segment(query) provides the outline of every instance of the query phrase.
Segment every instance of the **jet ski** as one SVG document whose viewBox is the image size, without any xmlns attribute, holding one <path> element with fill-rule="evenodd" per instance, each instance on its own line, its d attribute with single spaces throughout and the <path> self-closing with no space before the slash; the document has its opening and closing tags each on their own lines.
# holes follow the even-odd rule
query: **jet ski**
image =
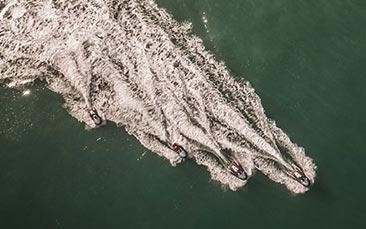
<svg viewBox="0 0 366 229">
<path fill-rule="evenodd" d="M 292 167 L 294 168 L 294 172 L 293 170 L 289 175 L 293 177 L 294 181 L 295 180 L 305 187 L 309 187 L 311 184 L 311 182 L 307 176 L 306 178 L 306 176 L 300 167 L 295 164 L 292 163 Z"/>
<path fill-rule="evenodd" d="M 295 180 L 297 181 L 305 187 L 309 187 L 311 185 L 311 181 L 302 173 L 304 172 L 301 172 L 297 170 L 296 170 L 293 175 L 294 175 Z"/>
<path fill-rule="evenodd" d="M 99 126 L 103 124 L 103 119 L 100 117 L 95 109 L 93 109 L 89 111 L 90 118 L 91 118 L 96 126 Z"/>
<path fill-rule="evenodd" d="M 188 156 L 188 152 L 180 145 L 176 143 L 175 142 L 172 146 L 174 151 L 177 152 L 178 155 L 182 158 L 186 158 Z"/>
<path fill-rule="evenodd" d="M 240 179 L 244 181 L 248 179 L 248 175 L 247 174 L 244 170 L 240 164 L 234 161 L 233 161 L 229 164 L 228 168 L 230 173 Z"/>
</svg>

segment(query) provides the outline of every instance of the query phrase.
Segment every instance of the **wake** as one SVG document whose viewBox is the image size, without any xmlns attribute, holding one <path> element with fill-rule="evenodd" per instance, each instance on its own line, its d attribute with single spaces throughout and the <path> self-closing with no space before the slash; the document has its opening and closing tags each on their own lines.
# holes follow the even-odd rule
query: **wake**
<svg viewBox="0 0 366 229">
<path fill-rule="evenodd" d="M 9 0 L 0 2 L 0 81 L 5 82 L 11 87 L 20 87 L 37 79 L 42 80 L 49 89 L 62 95 L 65 100 L 65 107 L 72 116 L 91 127 L 99 127 L 108 120 L 124 128 L 138 139 L 145 147 L 169 160 L 172 165 L 182 162 L 186 156 L 207 167 L 213 179 L 234 190 L 245 185 L 247 178 L 253 175 L 255 170 L 260 171 L 274 181 L 285 185 L 291 192 L 302 193 L 308 190 L 310 184 L 314 182 L 316 167 L 310 158 L 305 155 L 304 149 L 291 142 L 288 136 L 271 120 L 266 117 L 260 99 L 248 82 L 234 80 L 224 64 L 216 59 L 203 45 L 202 40 L 191 34 L 189 23 L 177 23 L 165 10 L 158 7 L 153 1 L 141 0 L 92 0 L 88 1 L 44 0 Z"/>
</svg>

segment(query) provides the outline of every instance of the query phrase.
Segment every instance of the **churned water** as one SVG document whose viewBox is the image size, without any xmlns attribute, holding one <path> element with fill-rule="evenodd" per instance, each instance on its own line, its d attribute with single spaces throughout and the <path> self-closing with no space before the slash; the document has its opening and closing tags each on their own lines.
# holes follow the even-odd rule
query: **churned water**
<svg viewBox="0 0 366 229">
<path fill-rule="evenodd" d="M 365 21 L 365 6 L 355 1 L 329 2 L 308 2 L 278 1 L 274 4 L 263 1 L 158 1 L 159 6 L 168 9 L 178 21 L 192 21 L 194 33 L 203 39 L 205 45 L 219 59 L 224 60 L 232 75 L 250 81 L 262 100 L 267 116 L 271 117 L 295 142 L 305 147 L 308 156 L 312 157 L 319 168 L 315 183 L 305 195 L 292 195 L 283 187 L 257 172 L 249 180 L 247 185 L 236 192 L 224 191 L 216 180 L 209 183 L 210 175 L 203 167 L 198 167 L 188 159 L 173 169 L 166 160 L 162 160 L 140 145 L 138 141 L 111 123 L 102 128 L 85 131 L 84 125 L 71 118 L 62 106 L 64 98 L 48 91 L 41 82 L 20 91 L 3 87 L 0 92 L 2 118 L 0 133 L 1 153 L 0 157 L 1 207 L 2 224 L 9 228 L 48 228 L 52 227 L 77 228 L 150 228 L 165 227 L 192 228 L 248 226 L 253 227 L 328 227 L 341 228 L 362 225 L 363 202 L 364 204 L 362 177 L 363 142 L 364 86 L 363 67 L 365 46 L 363 42 L 365 34 L 362 27 Z"/>
</svg>

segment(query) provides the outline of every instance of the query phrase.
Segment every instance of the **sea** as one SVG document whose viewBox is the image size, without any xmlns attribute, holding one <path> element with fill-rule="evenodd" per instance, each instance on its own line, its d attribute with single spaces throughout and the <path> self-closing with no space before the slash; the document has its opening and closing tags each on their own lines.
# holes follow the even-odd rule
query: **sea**
<svg viewBox="0 0 366 229">
<path fill-rule="evenodd" d="M 313 158 L 318 168 L 315 182 L 307 193 L 296 195 L 292 194 L 283 186 L 271 181 L 259 172 L 250 178 L 246 186 L 234 192 L 211 180 L 206 169 L 189 160 L 174 167 L 168 162 L 145 148 L 124 130 L 111 123 L 101 128 L 86 130 L 84 124 L 71 117 L 63 106 L 63 98 L 47 89 L 39 82 L 21 90 L 0 86 L 0 228 L 18 229 L 23 228 L 45 229 L 58 228 L 92 229 L 109 228 L 253 228 L 313 228 L 365 228 L 366 199 L 365 195 L 366 127 L 366 2 L 354 0 L 273 0 L 157 0 L 158 5 L 168 10 L 176 20 L 191 22 L 194 34 L 203 39 L 205 45 L 218 59 L 223 60 L 234 77 L 248 80 L 261 98 L 267 116 L 271 118 L 297 143 L 305 148 L 307 155 Z"/>
</svg>

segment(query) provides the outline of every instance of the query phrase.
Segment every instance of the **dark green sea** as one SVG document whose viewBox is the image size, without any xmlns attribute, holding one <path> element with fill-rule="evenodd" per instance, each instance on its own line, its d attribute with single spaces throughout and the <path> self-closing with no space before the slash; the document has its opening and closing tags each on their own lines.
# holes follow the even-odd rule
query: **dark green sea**
<svg viewBox="0 0 366 229">
<path fill-rule="evenodd" d="M 110 123 L 105 127 L 88 131 L 62 108 L 63 98 L 47 90 L 39 83 L 31 87 L 32 94 L 26 97 L 19 91 L 0 85 L 0 229 L 32 228 L 36 229 L 67 228 L 83 229 L 120 228 L 212 228 L 366 228 L 364 216 L 366 212 L 365 182 L 366 142 L 366 105 L 366 2 L 353 0 L 210 0 L 157 0 L 160 6 L 166 8 L 180 21 L 192 21 L 194 33 L 203 39 L 207 48 L 226 64 L 235 77 L 242 77 L 250 81 L 260 96 L 267 115 L 276 120 L 278 125 L 298 144 L 305 147 L 307 155 L 313 158 L 318 167 L 316 182 L 308 192 L 297 196 L 290 194 L 284 186 L 275 183 L 259 173 L 252 177 L 244 188 L 236 192 L 226 191 L 217 182 L 211 182 L 207 171 L 190 161 L 173 168 L 167 161 L 148 151 L 123 130 Z M 206 27 L 203 18 L 207 19 Z"/>
</svg>

